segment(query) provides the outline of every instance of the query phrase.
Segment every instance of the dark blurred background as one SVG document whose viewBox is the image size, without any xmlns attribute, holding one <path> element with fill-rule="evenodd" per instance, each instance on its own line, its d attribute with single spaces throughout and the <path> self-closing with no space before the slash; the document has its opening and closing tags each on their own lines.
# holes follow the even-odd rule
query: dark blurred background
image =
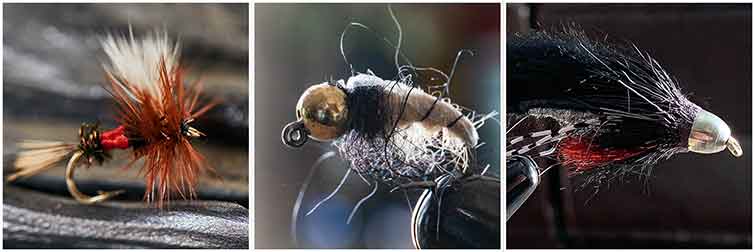
<svg viewBox="0 0 755 252">
<path fill-rule="evenodd" d="M 248 4 L 4 4 L 3 119 L 4 175 L 10 173 L 17 149 L 16 143 L 23 139 L 77 141 L 77 132 L 81 123 L 100 121 L 104 129 L 116 127 L 114 104 L 105 89 L 105 75 L 101 63 L 107 61 L 98 39 L 108 33 L 128 35 L 129 23 L 138 39 L 155 29 L 164 29 L 173 41 L 180 37 L 182 60 L 188 67 L 188 81 L 201 77 L 205 87 L 204 98 L 220 97 L 223 102 L 197 121 L 195 127 L 207 134 L 207 139 L 196 141 L 195 145 L 217 171 L 218 177 L 206 176 L 200 179 L 199 196 L 200 200 L 215 200 L 236 203 L 239 208 L 248 208 L 249 187 L 248 122 L 248 82 Z M 125 188 L 128 192 L 114 201 L 141 201 L 144 190 L 143 178 L 137 174 L 142 162 L 137 162 L 130 170 L 121 169 L 131 157 L 131 152 L 114 151 L 114 160 L 103 165 L 77 170 L 76 181 L 82 191 L 91 195 L 97 190 L 112 188 Z M 47 200 L 67 202 L 71 199 L 64 182 L 64 163 L 42 174 L 5 185 L 5 193 L 21 192 L 15 188 L 58 195 L 58 198 L 41 198 Z M 5 196 L 5 207 L 32 208 L 41 204 L 38 197 L 28 197 L 28 202 L 22 198 Z M 86 212 L 86 207 L 78 206 L 81 213 Z M 81 218 L 96 217 L 90 213 Z M 4 228 L 14 228 L 8 224 Z"/>
<path fill-rule="evenodd" d="M 655 168 L 647 185 L 642 178 L 630 179 L 604 187 L 591 199 L 595 191 L 590 188 L 580 191 L 574 190 L 582 182 L 579 178 L 568 180 L 563 172 L 552 170 L 544 177 L 540 187 L 506 224 L 506 248 L 751 248 L 752 215 L 751 168 L 752 153 L 751 109 L 752 77 L 751 4 L 507 4 L 507 35 L 538 30 L 557 31 L 566 25 L 577 24 L 593 39 L 604 39 L 621 44 L 634 43 L 640 48 L 647 51 L 674 76 L 684 91 L 691 92 L 692 101 L 723 118 L 727 122 L 745 150 L 745 156 L 736 159 L 726 151 L 711 155 L 679 154 Z"/>
<path fill-rule="evenodd" d="M 331 76 L 335 79 L 347 78 L 350 74 L 339 52 L 339 36 L 348 22 L 359 22 L 372 28 L 391 41 L 396 41 L 397 33 L 386 4 L 255 4 L 255 156 L 255 248 L 295 248 L 291 232 L 291 214 L 299 189 L 318 156 L 334 148 L 310 140 L 302 149 L 290 149 L 282 144 L 280 134 L 286 123 L 296 120 L 294 108 L 299 97 L 308 86 L 323 82 Z M 392 7 L 403 29 L 402 51 L 416 65 L 435 67 L 448 73 L 459 49 L 473 49 L 478 55 L 462 59 L 451 86 L 452 98 L 454 102 L 482 113 L 499 110 L 500 76 L 500 8 L 499 4 L 394 4 Z M 411 248 L 410 223 L 410 211 L 403 193 L 382 190 L 363 205 L 349 226 L 345 221 L 356 202 L 369 193 L 371 189 L 355 175 L 350 178 L 339 193 L 310 216 L 304 217 L 304 213 L 333 190 L 348 168 L 343 160 L 336 158 L 330 160 L 320 169 L 305 196 L 298 227 L 298 246 L 313 248 Z M 345 41 L 345 49 L 356 71 L 364 72 L 369 68 L 384 79 L 391 79 L 397 73 L 393 63 L 393 50 L 372 33 L 353 29 Z M 492 165 L 495 175 L 499 170 L 499 124 L 490 121 L 480 131 L 481 139 L 490 145 L 480 150 L 481 159 Z M 416 195 L 411 195 L 412 204 L 416 201 Z"/>
</svg>

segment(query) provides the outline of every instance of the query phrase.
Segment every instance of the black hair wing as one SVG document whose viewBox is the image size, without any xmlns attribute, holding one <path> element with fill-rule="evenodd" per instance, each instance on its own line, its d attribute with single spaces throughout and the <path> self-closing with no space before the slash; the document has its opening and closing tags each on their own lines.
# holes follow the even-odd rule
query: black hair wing
<svg viewBox="0 0 755 252">
<path fill-rule="evenodd" d="M 604 147 L 622 147 L 659 146 L 669 147 L 682 145 L 696 114 L 700 108 L 687 100 L 674 81 L 655 60 L 635 47 L 628 50 L 590 40 L 580 31 L 568 30 L 562 33 L 533 32 L 525 35 L 509 36 L 507 43 L 507 104 L 509 113 L 523 114 L 534 108 L 554 109 L 594 114 L 601 121 L 601 126 L 592 128 L 595 144 Z"/>
</svg>

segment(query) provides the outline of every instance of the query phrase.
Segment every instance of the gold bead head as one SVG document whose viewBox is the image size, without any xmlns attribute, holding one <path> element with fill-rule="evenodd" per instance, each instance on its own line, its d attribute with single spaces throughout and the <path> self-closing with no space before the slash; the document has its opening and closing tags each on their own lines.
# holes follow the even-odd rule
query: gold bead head
<svg viewBox="0 0 755 252">
<path fill-rule="evenodd" d="M 347 98 L 345 92 L 338 87 L 327 83 L 321 83 L 310 87 L 304 92 L 297 103 L 296 110 L 298 120 L 303 122 L 311 138 L 320 141 L 329 141 L 334 139 L 341 135 L 345 132 L 348 118 Z"/>
</svg>

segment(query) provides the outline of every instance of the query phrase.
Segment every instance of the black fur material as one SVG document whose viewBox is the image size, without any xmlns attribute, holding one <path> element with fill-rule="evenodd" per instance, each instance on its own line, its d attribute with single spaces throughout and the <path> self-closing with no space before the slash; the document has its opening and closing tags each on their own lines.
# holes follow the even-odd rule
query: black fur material
<svg viewBox="0 0 755 252">
<path fill-rule="evenodd" d="M 686 138 L 699 107 L 688 101 L 671 78 L 665 72 L 657 62 L 644 53 L 633 47 L 625 49 L 590 40 L 582 33 L 575 30 L 569 30 L 563 33 L 532 32 L 526 35 L 510 35 L 507 42 L 507 98 L 508 112 L 522 114 L 533 108 L 547 108 L 592 113 L 598 116 L 610 115 L 611 120 L 593 129 L 598 132 L 593 135 L 593 144 L 605 148 L 631 148 L 657 146 L 667 148 L 686 147 Z M 619 111 L 619 115 L 611 111 Z"/>
<path fill-rule="evenodd" d="M 386 136 L 386 127 L 390 120 L 390 106 L 388 106 L 388 98 L 383 87 L 379 85 L 370 85 L 368 86 L 358 86 L 347 90 L 347 105 L 349 109 L 349 115 L 348 130 L 354 130 L 367 138 L 382 137 Z"/>
</svg>

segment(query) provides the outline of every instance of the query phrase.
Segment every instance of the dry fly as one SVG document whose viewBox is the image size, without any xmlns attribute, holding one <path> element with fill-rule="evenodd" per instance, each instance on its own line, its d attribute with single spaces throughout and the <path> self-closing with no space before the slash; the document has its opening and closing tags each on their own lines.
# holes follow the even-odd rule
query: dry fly
<svg viewBox="0 0 755 252">
<path fill-rule="evenodd" d="M 92 198 L 78 191 L 73 178 L 76 167 L 82 164 L 89 166 L 95 163 L 101 164 L 111 157 L 110 152 L 115 149 L 130 149 L 133 154 L 129 167 L 139 159 L 145 160 L 140 172 L 144 177 L 146 185 L 144 199 L 149 202 L 156 201 L 159 207 L 172 196 L 179 196 L 184 199 L 195 198 L 198 178 L 201 174 L 212 170 L 203 157 L 191 144 L 192 139 L 203 137 L 203 133 L 191 126 L 192 122 L 213 107 L 217 102 L 204 103 L 200 102 L 201 85 L 198 81 L 188 88 L 184 86 L 185 71 L 180 64 L 179 42 L 172 43 L 165 32 L 156 31 L 142 39 L 136 39 L 130 28 L 128 37 L 108 35 L 100 40 L 109 61 L 103 65 L 109 85 L 106 89 L 110 92 L 116 106 L 116 120 L 120 125 L 114 129 L 103 131 L 98 124 L 83 123 L 79 131 L 79 143 L 48 141 L 23 141 L 18 145 L 21 149 L 14 164 L 16 171 L 8 177 L 8 181 L 35 175 L 52 167 L 60 161 L 67 159 L 66 180 L 70 194 L 80 203 L 89 204 L 101 202 L 119 194 L 124 190 L 102 192 Z"/>
</svg>

